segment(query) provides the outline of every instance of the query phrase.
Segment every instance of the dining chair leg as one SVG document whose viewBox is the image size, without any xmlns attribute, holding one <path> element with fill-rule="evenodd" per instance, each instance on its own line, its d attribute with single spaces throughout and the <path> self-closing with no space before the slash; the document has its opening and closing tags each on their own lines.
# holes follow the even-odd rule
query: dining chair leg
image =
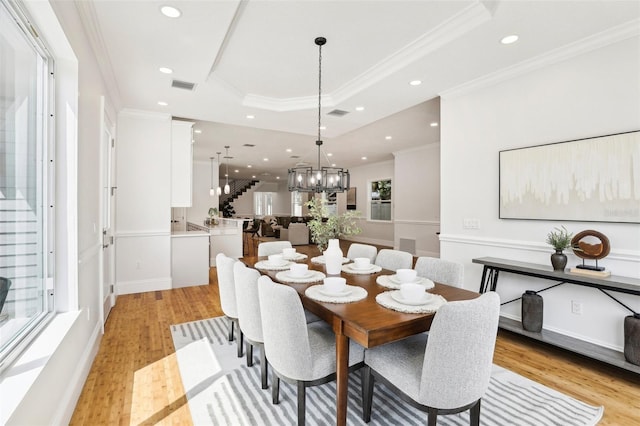
<svg viewBox="0 0 640 426">
<path fill-rule="evenodd" d="M 228 341 L 233 341 L 234 339 L 234 328 L 235 320 L 234 322 L 231 318 L 227 321 L 229 322 L 228 326 L 229 330 Z"/>
<path fill-rule="evenodd" d="M 252 367 L 253 365 L 253 345 L 247 342 L 246 355 L 246 362 L 248 367 Z"/>
<path fill-rule="evenodd" d="M 428 426 L 435 426 L 437 425 L 437 421 L 438 409 L 429 407 L 427 411 L 428 419 L 428 423 L 427 421 Z"/>
<path fill-rule="evenodd" d="M 475 405 L 470 409 L 470 425 L 473 426 L 479 426 L 480 422 L 480 420 L 481 400 L 479 399 Z"/>
<path fill-rule="evenodd" d="M 238 328 L 238 332 L 237 351 L 237 357 L 240 358 L 243 356 L 243 334 L 239 326 Z"/>
<path fill-rule="evenodd" d="M 277 375 L 274 369 L 272 372 L 272 403 L 275 404 L 279 404 L 279 385 L 280 380 Z"/>
<path fill-rule="evenodd" d="M 374 382 L 374 378 L 371 372 L 371 368 L 367 365 L 365 365 L 362 370 L 362 388 L 361 395 L 362 393 L 363 416 L 363 421 L 369 424 L 371 417 L 372 403 Z"/>
<path fill-rule="evenodd" d="M 297 408 L 298 414 L 298 423 L 297 421 L 298 426 L 305 426 L 306 398 L 306 389 L 305 385 L 303 381 L 297 381 L 297 398 L 298 410 Z"/>
<path fill-rule="evenodd" d="M 266 357 L 265 349 L 263 345 L 261 348 L 260 355 L 261 369 L 262 389 L 267 389 L 268 387 L 268 363 Z"/>
</svg>

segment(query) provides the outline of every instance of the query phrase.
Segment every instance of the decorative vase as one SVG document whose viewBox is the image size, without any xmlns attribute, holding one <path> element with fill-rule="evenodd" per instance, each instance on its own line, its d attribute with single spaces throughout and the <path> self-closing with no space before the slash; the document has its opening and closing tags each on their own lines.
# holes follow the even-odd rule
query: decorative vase
<svg viewBox="0 0 640 426">
<path fill-rule="evenodd" d="M 328 247 L 323 253 L 324 258 L 325 262 L 326 271 L 328 275 L 339 275 L 341 272 L 341 270 L 343 255 L 342 251 L 339 246 L 339 239 L 330 239 L 328 243 Z"/>
<path fill-rule="evenodd" d="M 636 365 L 640 365 L 640 313 L 635 313 L 634 315 L 626 316 L 624 322 L 624 355 L 626 360 L 631 363 Z"/>
<path fill-rule="evenodd" d="M 543 316 L 543 298 L 534 291 L 527 290 L 522 296 L 521 301 L 521 318 L 523 329 L 532 332 L 539 332 L 542 330 Z"/>
<path fill-rule="evenodd" d="M 567 257 L 562 251 L 563 250 L 558 250 L 557 249 L 555 253 L 551 255 L 551 262 L 554 270 L 557 271 L 564 271 L 565 268 L 567 263 Z"/>
</svg>

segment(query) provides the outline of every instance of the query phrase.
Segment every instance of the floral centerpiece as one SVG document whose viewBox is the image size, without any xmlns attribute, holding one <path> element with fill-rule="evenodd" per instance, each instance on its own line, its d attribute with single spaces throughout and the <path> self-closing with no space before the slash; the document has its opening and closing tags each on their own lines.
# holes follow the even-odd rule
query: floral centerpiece
<svg viewBox="0 0 640 426">
<path fill-rule="evenodd" d="M 360 212 L 356 211 L 348 211 L 342 214 L 330 215 L 325 200 L 316 197 L 304 204 L 309 208 L 309 213 L 313 219 L 306 224 L 309 226 L 313 242 L 317 245 L 318 249 L 322 252 L 326 250 L 329 240 L 356 234 L 360 233 L 361 229 L 357 225 L 357 219 L 360 218 Z"/>
</svg>

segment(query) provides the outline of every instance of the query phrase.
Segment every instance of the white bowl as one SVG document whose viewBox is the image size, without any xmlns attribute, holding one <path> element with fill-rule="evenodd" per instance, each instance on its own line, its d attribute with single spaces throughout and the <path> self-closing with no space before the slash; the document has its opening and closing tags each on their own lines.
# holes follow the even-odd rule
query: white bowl
<svg viewBox="0 0 640 426">
<path fill-rule="evenodd" d="M 354 258 L 353 260 L 355 269 L 361 269 L 359 270 L 367 269 L 371 266 L 369 258 Z"/>
<path fill-rule="evenodd" d="M 268 261 L 270 265 L 276 266 L 280 266 L 285 265 L 286 261 L 281 254 L 274 254 L 268 256 Z"/>
<path fill-rule="evenodd" d="M 400 284 L 400 292 L 403 299 L 407 301 L 418 301 L 422 299 L 425 293 L 425 289 L 422 285 L 418 284 L 410 283 Z"/>
<path fill-rule="evenodd" d="M 290 266 L 290 275 L 293 277 L 303 277 L 308 271 L 308 265 L 305 264 L 295 263 Z"/>
<path fill-rule="evenodd" d="M 400 269 L 396 270 L 396 276 L 398 280 L 401 283 L 411 283 L 416 281 L 417 275 L 417 271 L 412 269 Z"/>
<path fill-rule="evenodd" d="M 332 293 L 336 294 L 341 292 L 346 289 L 346 279 L 341 277 L 328 277 L 323 280 L 325 290 L 328 293 Z"/>
<path fill-rule="evenodd" d="M 291 258 L 295 256 L 296 252 L 296 249 L 294 248 L 284 248 L 282 251 L 282 255 L 287 258 Z"/>
</svg>

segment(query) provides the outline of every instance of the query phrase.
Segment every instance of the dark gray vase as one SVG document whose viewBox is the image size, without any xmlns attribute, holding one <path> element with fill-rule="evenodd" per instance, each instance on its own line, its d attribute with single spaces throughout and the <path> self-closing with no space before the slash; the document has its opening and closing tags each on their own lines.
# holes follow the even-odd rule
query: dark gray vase
<svg viewBox="0 0 640 426">
<path fill-rule="evenodd" d="M 624 355 L 626 360 L 631 363 L 636 365 L 640 365 L 640 313 L 636 313 L 636 314 L 625 317 L 624 324 Z"/>
<path fill-rule="evenodd" d="M 551 262 L 554 270 L 557 271 L 564 271 L 565 268 L 567 263 L 567 255 L 563 254 L 562 250 L 556 250 L 556 252 L 555 253 L 551 255 Z"/>
<path fill-rule="evenodd" d="M 543 316 L 543 298 L 534 291 L 527 290 L 521 297 L 521 318 L 523 329 L 532 332 L 539 332 L 542 330 Z"/>
</svg>

